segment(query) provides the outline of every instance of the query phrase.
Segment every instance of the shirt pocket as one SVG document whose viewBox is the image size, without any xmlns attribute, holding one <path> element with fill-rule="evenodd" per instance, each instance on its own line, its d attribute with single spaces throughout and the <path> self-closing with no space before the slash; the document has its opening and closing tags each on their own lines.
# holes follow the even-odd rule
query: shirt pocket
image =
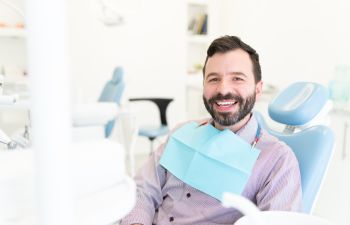
<svg viewBox="0 0 350 225">
<path fill-rule="evenodd" d="M 173 209 L 174 205 L 175 202 L 180 201 L 182 196 L 184 192 L 184 189 L 185 183 L 184 183 L 173 175 L 170 175 L 167 179 L 166 183 L 165 184 L 162 189 L 162 196 L 163 198 L 161 206 L 165 212 L 169 212 Z"/>
<path fill-rule="evenodd" d="M 171 199 L 176 201 L 181 199 L 185 190 L 185 183 L 174 176 L 170 174 L 165 184 L 162 188 L 163 201 L 167 200 L 165 199 L 167 198 L 171 198 Z"/>
</svg>

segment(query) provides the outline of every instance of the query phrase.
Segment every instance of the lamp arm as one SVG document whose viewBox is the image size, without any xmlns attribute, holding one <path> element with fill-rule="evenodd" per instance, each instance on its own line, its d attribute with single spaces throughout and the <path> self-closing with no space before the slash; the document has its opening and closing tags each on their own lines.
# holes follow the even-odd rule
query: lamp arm
<svg viewBox="0 0 350 225">
<path fill-rule="evenodd" d="M 23 11 L 18 7 L 9 1 L 7 0 L 0 0 L 0 2 L 1 2 L 5 5 L 12 9 L 14 11 L 24 19 L 25 18 L 24 15 Z"/>
</svg>

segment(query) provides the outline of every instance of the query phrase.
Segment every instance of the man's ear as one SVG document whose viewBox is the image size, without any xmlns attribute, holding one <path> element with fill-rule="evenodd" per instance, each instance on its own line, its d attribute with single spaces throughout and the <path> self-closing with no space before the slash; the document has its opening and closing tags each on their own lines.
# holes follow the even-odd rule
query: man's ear
<svg viewBox="0 0 350 225">
<path fill-rule="evenodd" d="M 256 84 L 255 90 L 256 88 L 255 92 L 256 90 L 256 99 L 259 99 L 262 94 L 263 81 L 262 80 L 260 81 Z"/>
</svg>

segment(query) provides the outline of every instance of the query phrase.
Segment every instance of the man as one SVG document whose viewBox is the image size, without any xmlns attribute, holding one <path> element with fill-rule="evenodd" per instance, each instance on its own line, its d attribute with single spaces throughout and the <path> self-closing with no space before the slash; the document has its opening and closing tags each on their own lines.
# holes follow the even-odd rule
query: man
<svg viewBox="0 0 350 225">
<path fill-rule="evenodd" d="M 258 55 L 255 50 L 234 36 L 224 36 L 213 41 L 207 52 L 207 56 L 203 70 L 203 99 L 205 106 L 212 118 L 200 122 L 201 125 L 211 124 L 219 130 L 229 129 L 249 144 L 257 140 L 256 134 L 259 129 L 257 121 L 251 111 L 257 98 L 261 95 L 262 88 L 261 73 Z M 121 225 L 138 224 L 150 225 L 155 224 L 163 225 L 170 224 L 197 225 L 232 224 L 242 216 L 239 212 L 231 208 L 224 208 L 216 198 L 204 193 L 180 180 L 158 163 L 167 147 L 165 143 L 153 154 L 135 178 L 137 185 L 137 201 L 133 210 L 122 220 Z M 297 211 L 301 210 L 301 186 L 299 166 L 293 153 L 288 146 L 270 135 L 262 129 L 261 134 L 258 138 L 256 145 L 260 152 L 241 195 L 249 199 L 262 210 L 278 210 Z"/>
</svg>

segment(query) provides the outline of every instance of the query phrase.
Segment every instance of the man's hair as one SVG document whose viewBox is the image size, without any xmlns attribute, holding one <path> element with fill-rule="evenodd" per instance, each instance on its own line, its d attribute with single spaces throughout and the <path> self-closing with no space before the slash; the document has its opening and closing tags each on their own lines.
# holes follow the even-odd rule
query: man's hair
<svg viewBox="0 0 350 225">
<path fill-rule="evenodd" d="M 207 51 L 207 55 L 203 69 L 203 78 L 205 74 L 205 69 L 208 59 L 217 53 L 224 53 L 237 49 L 241 49 L 248 53 L 252 62 L 253 66 L 253 70 L 255 81 L 255 83 L 258 83 L 261 79 L 261 69 L 259 61 L 259 56 L 257 52 L 251 47 L 245 43 L 239 38 L 235 36 L 230 36 L 226 35 L 216 39 L 212 42 Z"/>
</svg>

